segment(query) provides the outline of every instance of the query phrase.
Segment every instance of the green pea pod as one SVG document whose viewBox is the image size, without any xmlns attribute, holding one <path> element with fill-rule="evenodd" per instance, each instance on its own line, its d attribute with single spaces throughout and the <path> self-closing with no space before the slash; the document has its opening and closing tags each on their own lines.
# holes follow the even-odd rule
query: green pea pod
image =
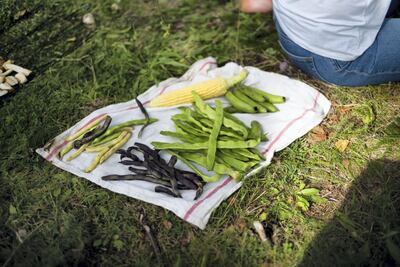
<svg viewBox="0 0 400 267">
<path fill-rule="evenodd" d="M 251 128 L 249 136 L 250 139 L 260 140 L 262 141 L 266 141 L 266 137 L 264 133 L 263 132 L 262 125 L 257 121 L 253 120 L 251 123 Z"/>
<path fill-rule="evenodd" d="M 260 113 L 264 113 L 267 111 L 264 107 L 260 105 L 256 102 L 254 101 L 245 94 L 243 93 L 239 90 L 235 89 L 234 91 L 233 89 L 233 95 L 237 97 L 238 99 L 247 104 L 251 106 L 255 109 Z"/>
<path fill-rule="evenodd" d="M 263 95 L 259 93 L 253 88 L 249 86 L 243 85 L 241 85 L 236 89 L 243 93 L 247 96 L 253 100 L 257 102 L 264 102 L 265 100 L 264 96 Z"/>
<path fill-rule="evenodd" d="M 202 173 L 197 167 L 193 165 L 190 161 L 183 157 L 179 154 L 172 151 L 166 151 L 170 154 L 175 156 L 184 163 L 198 175 L 206 182 L 214 182 L 218 181 L 221 177 L 221 175 L 220 174 L 216 174 L 212 176 L 208 176 Z"/>
<path fill-rule="evenodd" d="M 208 105 L 203 102 L 200 96 L 193 92 L 193 96 L 195 101 L 195 106 L 199 112 L 206 116 L 211 120 L 215 120 L 216 114 L 214 110 Z M 231 119 L 231 118 L 224 116 L 223 123 L 224 126 L 230 129 L 232 129 L 238 132 L 242 135 L 245 140 L 248 136 L 248 132 L 247 127 L 243 126 L 243 123 L 237 123 L 237 121 Z"/>
<path fill-rule="evenodd" d="M 240 111 L 234 107 L 232 106 L 227 106 L 229 107 L 225 107 L 224 110 L 225 112 L 230 113 L 239 113 Z"/>
<path fill-rule="evenodd" d="M 232 177 L 232 178 L 236 180 L 240 180 L 241 176 L 242 176 L 240 172 L 234 170 L 228 166 L 217 162 L 215 162 L 214 165 L 213 171 L 218 174 L 223 175 L 228 175 Z M 205 168 L 206 168 L 206 159 L 203 154 L 191 153 L 180 153 L 181 156 L 186 159 L 190 161 L 192 161 L 201 166 Z"/>
<path fill-rule="evenodd" d="M 216 111 L 216 115 L 213 126 L 212 131 L 209 137 L 208 143 L 209 145 L 207 155 L 207 164 L 206 168 L 209 170 L 212 170 L 214 165 L 217 147 L 217 141 L 220 130 L 222 125 L 223 119 L 223 109 L 221 101 L 217 100 L 215 102 L 216 106 L 215 111 Z"/>
<path fill-rule="evenodd" d="M 167 149 L 192 150 L 197 150 L 208 149 L 208 142 L 196 143 L 191 144 L 179 143 L 174 143 L 156 142 L 152 142 L 152 146 L 153 145 L 155 149 L 163 150 Z M 260 143 L 256 140 L 254 140 L 248 139 L 250 140 L 242 141 L 217 141 L 217 148 L 227 148 L 231 149 L 240 148 L 251 148 L 255 147 Z"/>
<path fill-rule="evenodd" d="M 257 111 L 258 111 L 256 107 L 252 106 L 249 104 L 236 97 L 233 93 L 229 91 L 225 94 L 225 98 L 228 100 L 231 105 L 237 109 L 242 113 L 257 113 Z"/>
<path fill-rule="evenodd" d="M 275 112 L 279 111 L 279 110 L 276 106 L 271 103 L 267 102 L 261 102 L 263 103 L 258 103 L 267 109 L 267 111 L 272 113 Z"/>
<path fill-rule="evenodd" d="M 286 101 L 285 97 L 271 94 L 259 89 L 250 87 L 255 91 L 253 92 L 255 92 L 261 95 L 268 101 L 273 104 L 285 103 L 284 102 Z"/>
</svg>

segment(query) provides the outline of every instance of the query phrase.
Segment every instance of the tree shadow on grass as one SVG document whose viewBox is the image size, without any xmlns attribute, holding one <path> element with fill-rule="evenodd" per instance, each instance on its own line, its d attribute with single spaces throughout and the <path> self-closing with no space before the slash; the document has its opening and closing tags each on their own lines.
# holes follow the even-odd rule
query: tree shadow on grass
<svg viewBox="0 0 400 267">
<path fill-rule="evenodd" d="M 370 162 L 367 167 L 356 180 L 348 192 L 345 201 L 332 220 L 316 237 L 305 253 L 302 261 L 298 266 L 400 266 L 400 161 L 392 161 L 384 159 Z"/>
</svg>

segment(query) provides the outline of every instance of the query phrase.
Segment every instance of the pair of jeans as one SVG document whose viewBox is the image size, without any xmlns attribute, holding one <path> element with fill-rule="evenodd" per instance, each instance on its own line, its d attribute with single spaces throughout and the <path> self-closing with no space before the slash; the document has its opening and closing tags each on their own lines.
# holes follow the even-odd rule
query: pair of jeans
<svg viewBox="0 0 400 267">
<path fill-rule="evenodd" d="M 400 81 L 400 18 L 386 18 L 374 42 L 363 54 L 353 61 L 342 61 L 317 55 L 301 47 L 291 40 L 283 31 L 275 18 L 275 24 L 279 37 L 279 41 L 282 48 L 291 62 L 293 64 L 311 77 L 321 80 L 325 82 L 343 86 L 361 86 Z M 397 0 L 393 0 L 392 5 L 389 12 L 391 12 L 397 4 Z"/>
</svg>

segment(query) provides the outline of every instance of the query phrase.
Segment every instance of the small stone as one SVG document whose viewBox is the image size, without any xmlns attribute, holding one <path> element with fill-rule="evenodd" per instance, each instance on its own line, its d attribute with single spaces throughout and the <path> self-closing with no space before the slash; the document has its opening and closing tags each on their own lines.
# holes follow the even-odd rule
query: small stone
<svg viewBox="0 0 400 267">
<path fill-rule="evenodd" d="M 113 3 L 111 6 L 111 10 L 114 11 L 119 11 L 121 9 L 119 5 L 117 3 Z"/>
<path fill-rule="evenodd" d="M 88 13 L 84 15 L 82 19 L 83 23 L 87 25 L 93 25 L 95 24 L 95 20 L 93 14 L 89 13 Z"/>
<path fill-rule="evenodd" d="M 281 72 L 285 72 L 287 71 L 289 66 L 287 62 L 284 61 L 280 62 L 279 67 L 279 68 Z"/>
</svg>

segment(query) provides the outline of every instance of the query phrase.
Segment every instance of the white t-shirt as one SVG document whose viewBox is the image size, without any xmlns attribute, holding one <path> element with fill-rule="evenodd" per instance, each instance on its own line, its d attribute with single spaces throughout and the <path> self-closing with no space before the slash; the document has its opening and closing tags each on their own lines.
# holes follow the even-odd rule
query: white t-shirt
<svg viewBox="0 0 400 267">
<path fill-rule="evenodd" d="M 348 61 L 354 60 L 372 45 L 381 27 L 392 0 L 273 0 L 273 9 L 280 26 L 284 32 L 289 38 L 300 46 L 309 51 L 319 55 L 339 60 Z"/>
</svg>

